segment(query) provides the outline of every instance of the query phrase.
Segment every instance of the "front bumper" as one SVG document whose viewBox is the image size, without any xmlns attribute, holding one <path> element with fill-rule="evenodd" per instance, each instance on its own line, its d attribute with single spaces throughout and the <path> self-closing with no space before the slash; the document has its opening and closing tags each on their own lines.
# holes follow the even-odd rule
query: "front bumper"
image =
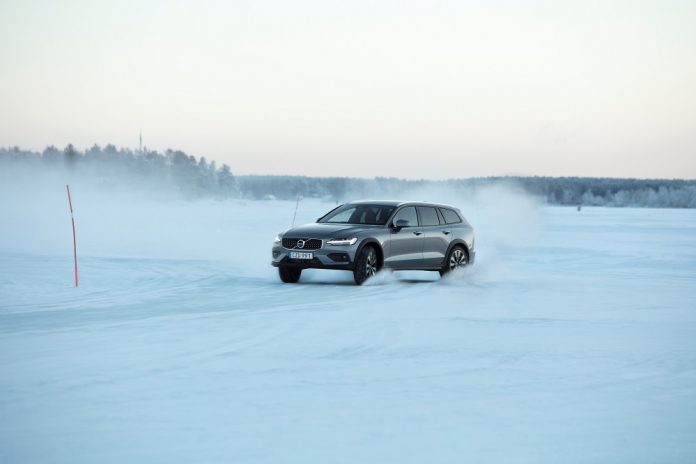
<svg viewBox="0 0 696 464">
<path fill-rule="evenodd" d="M 347 246 L 334 246 L 328 245 L 324 242 L 322 247 L 314 250 L 294 249 L 288 249 L 280 245 L 273 245 L 272 252 L 273 259 L 271 263 L 273 267 L 283 266 L 304 268 L 353 270 L 355 257 L 358 250 L 358 244 Z M 307 252 L 313 253 L 313 259 L 296 259 L 290 258 L 290 251 Z"/>
</svg>

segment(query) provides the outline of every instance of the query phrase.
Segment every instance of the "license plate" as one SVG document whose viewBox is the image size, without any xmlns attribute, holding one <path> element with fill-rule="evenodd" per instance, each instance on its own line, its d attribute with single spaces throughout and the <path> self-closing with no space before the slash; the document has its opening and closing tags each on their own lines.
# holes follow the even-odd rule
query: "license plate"
<svg viewBox="0 0 696 464">
<path fill-rule="evenodd" d="M 313 259 L 313 253 L 305 252 L 297 252 L 291 251 L 288 256 L 292 259 L 309 259 L 309 260 Z"/>
</svg>

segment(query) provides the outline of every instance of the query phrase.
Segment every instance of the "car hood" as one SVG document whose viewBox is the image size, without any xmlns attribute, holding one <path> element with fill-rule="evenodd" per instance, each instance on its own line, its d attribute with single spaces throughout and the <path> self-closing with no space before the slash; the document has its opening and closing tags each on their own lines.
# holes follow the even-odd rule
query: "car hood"
<svg viewBox="0 0 696 464">
<path fill-rule="evenodd" d="M 336 224 L 319 223 L 312 223 L 292 228 L 283 233 L 283 237 L 294 238 L 317 238 L 321 239 L 338 238 L 348 238 L 366 230 L 383 227 L 384 226 L 366 225 Z"/>
</svg>

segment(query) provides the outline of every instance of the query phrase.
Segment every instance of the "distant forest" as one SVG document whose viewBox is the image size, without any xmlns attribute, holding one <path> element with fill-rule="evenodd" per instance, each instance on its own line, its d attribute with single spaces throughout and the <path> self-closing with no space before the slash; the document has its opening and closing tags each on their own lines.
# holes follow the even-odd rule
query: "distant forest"
<svg viewBox="0 0 696 464">
<path fill-rule="evenodd" d="M 696 180 L 679 180 L 569 177 L 495 177 L 456 179 L 439 181 L 423 180 L 409 180 L 381 177 L 371 179 L 335 177 L 280 176 L 234 176 L 229 166 L 224 164 L 219 167 L 214 161 L 194 157 L 178 150 L 167 150 L 163 153 L 146 149 L 141 151 L 107 145 L 103 147 L 95 145 L 83 152 L 69 145 L 62 150 L 50 145 L 41 153 L 23 150 L 17 147 L 0 148 L 0 170 L 5 172 L 34 174 L 62 172 L 69 176 L 88 176 L 91 182 L 104 187 L 143 187 L 173 192 L 184 198 L 253 199 L 274 199 L 291 200 L 298 196 L 322 198 L 339 201 L 357 197 L 396 197 L 431 188 L 445 188 L 454 193 L 471 194 L 482 188 L 504 184 L 518 188 L 551 204 L 626 207 L 655 207 L 696 208 Z"/>
<path fill-rule="evenodd" d="M 40 153 L 13 147 L 6 149 L 0 148 L 0 169 L 15 168 L 31 175 L 46 175 L 53 173 L 65 175 L 66 179 L 77 178 L 105 188 L 134 188 L 178 194 L 185 198 L 240 198 L 240 193 L 236 181 L 228 165 L 224 164 L 218 167 L 215 161 L 208 162 L 203 156 L 199 159 L 178 150 L 167 150 L 163 153 L 145 149 L 141 151 L 107 145 L 103 147 L 95 145 L 84 151 L 79 151 L 70 144 L 62 150 L 50 145 Z"/>
</svg>

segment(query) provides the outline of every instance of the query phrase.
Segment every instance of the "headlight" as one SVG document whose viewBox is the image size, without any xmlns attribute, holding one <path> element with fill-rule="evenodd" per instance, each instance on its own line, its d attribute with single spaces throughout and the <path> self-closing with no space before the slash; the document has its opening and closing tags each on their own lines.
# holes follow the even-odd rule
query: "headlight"
<svg viewBox="0 0 696 464">
<path fill-rule="evenodd" d="M 339 246 L 347 246 L 354 245 L 357 241 L 357 237 L 352 237 L 354 238 L 339 238 L 328 240 L 327 243 L 328 245 Z"/>
<path fill-rule="evenodd" d="M 280 235 L 277 235 L 274 239 L 274 244 L 279 244 L 281 243 L 281 239 Z"/>
</svg>

